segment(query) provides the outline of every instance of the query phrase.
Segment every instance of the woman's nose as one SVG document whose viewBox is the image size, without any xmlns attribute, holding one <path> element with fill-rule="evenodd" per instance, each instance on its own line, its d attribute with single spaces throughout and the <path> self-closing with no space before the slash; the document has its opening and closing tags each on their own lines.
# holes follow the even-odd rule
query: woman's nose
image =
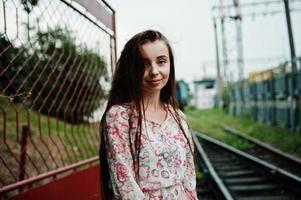
<svg viewBox="0 0 301 200">
<path fill-rule="evenodd" d="M 154 76 L 159 74 L 158 67 L 156 64 L 153 64 L 151 68 L 151 75 Z"/>
</svg>

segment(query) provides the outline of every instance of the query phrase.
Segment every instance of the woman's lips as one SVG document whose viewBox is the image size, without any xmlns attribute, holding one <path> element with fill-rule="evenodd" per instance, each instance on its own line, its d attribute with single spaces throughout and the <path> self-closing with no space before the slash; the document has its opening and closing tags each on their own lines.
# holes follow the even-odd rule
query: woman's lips
<svg viewBox="0 0 301 200">
<path fill-rule="evenodd" d="M 149 84 L 156 85 L 158 84 L 162 81 L 160 80 L 152 80 L 147 82 L 151 83 Z"/>
</svg>

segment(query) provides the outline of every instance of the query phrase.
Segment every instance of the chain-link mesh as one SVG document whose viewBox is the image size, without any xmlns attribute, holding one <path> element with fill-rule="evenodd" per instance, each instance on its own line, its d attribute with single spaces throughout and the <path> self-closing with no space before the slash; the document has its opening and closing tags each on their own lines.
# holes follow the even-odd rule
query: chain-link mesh
<svg viewBox="0 0 301 200">
<path fill-rule="evenodd" d="M 0 186 L 2 187 L 72 164 L 98 155 L 98 150 L 100 138 L 98 132 L 99 110 L 104 102 L 108 88 L 114 62 L 114 31 L 110 30 L 77 1 L 43 0 L 2 0 L 0 4 L 0 40 L 0 87 L 1 93 L 0 100 L 1 114 L 0 119 L 1 123 L 0 132 Z M 94 1 L 100 5 L 113 15 L 113 11 L 105 7 L 105 3 Z"/>
</svg>

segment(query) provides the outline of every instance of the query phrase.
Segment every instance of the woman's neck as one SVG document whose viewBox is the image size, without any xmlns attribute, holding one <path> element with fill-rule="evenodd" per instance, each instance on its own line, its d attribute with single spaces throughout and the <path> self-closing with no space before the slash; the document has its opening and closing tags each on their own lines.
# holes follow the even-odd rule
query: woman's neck
<svg viewBox="0 0 301 200">
<path fill-rule="evenodd" d="M 143 98 L 144 107 L 145 111 L 148 111 L 155 112 L 163 108 L 163 105 L 160 99 L 160 92 L 156 93 L 155 93 L 144 95 Z"/>
</svg>

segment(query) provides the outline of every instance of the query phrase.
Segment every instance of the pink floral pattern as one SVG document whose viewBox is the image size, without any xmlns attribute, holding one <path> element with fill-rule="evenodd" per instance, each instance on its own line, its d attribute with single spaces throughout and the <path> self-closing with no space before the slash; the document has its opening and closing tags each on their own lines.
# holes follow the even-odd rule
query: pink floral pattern
<svg viewBox="0 0 301 200">
<path fill-rule="evenodd" d="M 135 111 L 131 110 L 129 105 L 124 105 L 115 105 L 107 112 L 106 119 L 106 124 L 107 136 L 105 140 L 113 190 L 115 195 L 115 199 L 140 200 L 146 199 L 163 200 L 187 200 L 189 199 L 196 200 L 197 198 L 195 187 L 196 183 L 195 170 L 193 157 L 186 139 L 172 115 L 169 111 L 164 122 L 160 124 L 147 120 L 143 120 L 142 129 L 142 135 L 139 172 L 139 181 L 135 176 L 132 156 L 130 148 L 129 125 L 129 121 L 132 123 L 133 133 L 137 126 L 137 115 Z M 185 121 L 182 119 L 182 125 L 190 141 L 190 144 L 193 144 L 190 131 Z M 130 113 L 132 113 L 130 121 L 129 119 Z M 132 145 L 134 139 L 131 137 Z"/>
</svg>

